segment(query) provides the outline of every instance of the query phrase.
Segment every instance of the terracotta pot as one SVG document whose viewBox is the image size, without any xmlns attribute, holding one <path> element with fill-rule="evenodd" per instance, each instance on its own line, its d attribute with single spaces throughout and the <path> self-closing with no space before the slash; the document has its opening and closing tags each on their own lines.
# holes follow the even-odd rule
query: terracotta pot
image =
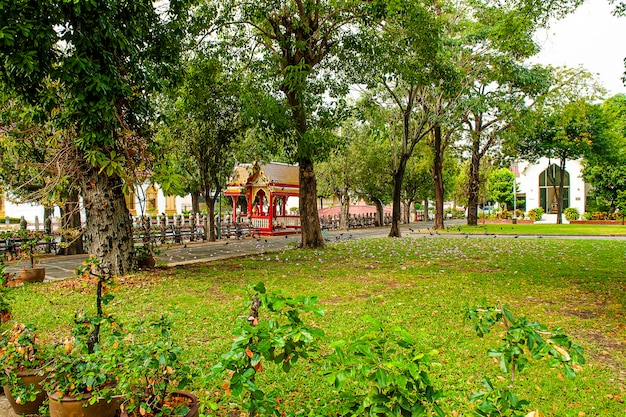
<svg viewBox="0 0 626 417">
<path fill-rule="evenodd" d="M 168 397 L 181 397 L 186 399 L 190 401 L 189 408 L 189 412 L 184 417 L 198 417 L 199 413 L 199 402 L 197 397 L 193 394 L 187 392 L 181 391 L 176 391 L 171 393 Z M 125 410 L 121 410 L 120 417 L 130 417 Z"/>
<path fill-rule="evenodd" d="M 58 393 L 48 393 L 49 403 L 50 417 L 114 417 L 119 407 L 119 399 L 114 398 L 108 403 L 104 398 L 92 404 L 87 401 L 91 398 L 91 394 L 86 394 L 79 400 L 74 397 L 66 396 L 59 398 Z"/>
<path fill-rule="evenodd" d="M 144 257 L 140 257 L 137 259 L 138 267 L 141 268 L 154 268 L 156 264 L 156 257 L 155 257 L 151 255 L 149 256 Z"/>
<path fill-rule="evenodd" d="M 38 268 L 26 269 L 26 268 L 21 270 L 18 279 L 23 282 L 26 283 L 43 282 L 45 277 L 45 268 Z"/>
<path fill-rule="evenodd" d="M 45 375 L 39 375 L 34 372 L 19 372 L 17 375 L 25 385 L 33 384 L 35 389 L 40 390 L 34 401 L 21 404 L 16 404 L 15 399 L 11 393 L 9 386 L 3 386 L 4 393 L 12 408 L 17 415 L 22 415 L 39 414 L 39 408 L 43 403 L 46 397 L 46 395 L 39 383 L 45 379 Z"/>
</svg>

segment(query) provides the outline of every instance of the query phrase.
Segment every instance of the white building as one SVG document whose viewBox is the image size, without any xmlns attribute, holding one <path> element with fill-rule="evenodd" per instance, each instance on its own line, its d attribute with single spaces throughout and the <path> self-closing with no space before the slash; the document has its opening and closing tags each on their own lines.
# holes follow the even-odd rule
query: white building
<svg viewBox="0 0 626 417">
<path fill-rule="evenodd" d="M 542 158 L 536 163 L 530 163 L 525 161 L 518 163 L 519 176 L 516 180 L 519 185 L 519 191 L 517 198 L 525 200 L 526 211 L 538 207 L 542 207 L 546 213 L 556 213 L 556 198 L 553 185 L 556 181 L 558 187 L 560 175 L 559 161 Z M 586 199 L 590 186 L 583 181 L 582 174 L 582 165 L 580 160 L 567 160 L 565 167 L 563 209 L 570 207 L 576 208 L 582 215 L 586 210 Z"/>
</svg>

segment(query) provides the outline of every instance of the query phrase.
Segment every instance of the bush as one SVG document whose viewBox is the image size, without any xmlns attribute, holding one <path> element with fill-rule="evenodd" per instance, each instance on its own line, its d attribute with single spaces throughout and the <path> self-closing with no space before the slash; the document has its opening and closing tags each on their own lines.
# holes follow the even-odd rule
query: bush
<svg viewBox="0 0 626 417">
<path fill-rule="evenodd" d="M 512 218 L 512 213 L 507 210 L 502 210 L 502 211 L 499 215 L 501 219 L 508 219 Z"/>
<path fill-rule="evenodd" d="M 582 218 L 584 220 L 591 220 L 592 218 L 592 214 L 588 212 L 584 212 L 586 213 L 583 213 Z"/>
<path fill-rule="evenodd" d="M 568 221 L 578 220 L 580 216 L 579 212 L 576 208 L 570 207 L 563 210 L 563 213 Z"/>
<path fill-rule="evenodd" d="M 538 208 L 532 209 L 528 211 L 527 216 L 528 217 L 535 220 L 535 221 L 539 221 L 543 218 L 542 217 L 545 212 L 544 212 L 543 208 L 539 207 Z"/>
</svg>

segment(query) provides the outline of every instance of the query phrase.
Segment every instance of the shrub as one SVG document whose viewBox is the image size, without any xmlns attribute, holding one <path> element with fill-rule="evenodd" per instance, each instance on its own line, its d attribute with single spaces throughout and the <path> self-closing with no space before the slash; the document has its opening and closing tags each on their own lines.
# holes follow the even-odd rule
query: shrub
<svg viewBox="0 0 626 417">
<path fill-rule="evenodd" d="M 500 214 L 500 218 L 503 219 L 510 219 L 512 217 L 512 213 L 507 210 L 502 210 L 502 212 Z"/>
<path fill-rule="evenodd" d="M 563 213 L 568 221 L 577 220 L 578 220 L 580 216 L 579 212 L 576 208 L 570 207 L 565 209 L 564 209 Z"/>
<path fill-rule="evenodd" d="M 544 208 L 538 207 L 537 208 L 529 210 L 527 214 L 528 217 L 537 221 L 541 220 L 544 213 L 545 213 L 543 209 Z"/>
<path fill-rule="evenodd" d="M 592 218 L 592 214 L 588 212 L 584 212 L 586 213 L 583 213 L 582 218 L 584 220 L 591 220 Z"/>
</svg>

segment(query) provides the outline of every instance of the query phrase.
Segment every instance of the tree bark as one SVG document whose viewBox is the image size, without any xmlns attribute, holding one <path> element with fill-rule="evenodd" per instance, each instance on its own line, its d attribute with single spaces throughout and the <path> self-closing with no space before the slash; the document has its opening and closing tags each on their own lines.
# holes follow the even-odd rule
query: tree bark
<svg viewBox="0 0 626 417">
<path fill-rule="evenodd" d="M 560 174 L 559 191 L 557 201 L 557 224 L 562 224 L 563 201 L 564 195 L 563 196 L 564 187 L 565 171 L 566 159 L 561 157 L 560 162 Z"/>
<path fill-rule="evenodd" d="M 403 220 L 402 220 L 404 224 L 409 224 L 410 222 L 411 207 L 414 201 L 410 200 L 404 200 L 402 201 L 403 211 L 402 210 L 403 217 L 402 215 Z"/>
<path fill-rule="evenodd" d="M 373 199 L 374 204 L 376 207 L 376 214 L 375 225 L 378 227 L 382 227 L 384 224 L 384 209 L 383 204 L 381 200 L 377 198 Z"/>
<path fill-rule="evenodd" d="M 349 211 L 350 203 L 348 194 L 347 189 L 343 189 L 340 193 L 339 197 L 341 202 L 340 221 L 339 229 L 343 230 L 349 230 Z"/>
<path fill-rule="evenodd" d="M 394 186 L 392 208 L 392 222 L 390 231 L 388 237 L 401 237 L 401 233 L 399 227 L 401 216 L 401 207 L 402 185 L 408 159 L 407 155 L 403 153 L 400 158 L 397 168 L 394 173 Z"/>
<path fill-rule="evenodd" d="M 472 155 L 470 165 L 468 192 L 468 205 L 467 226 L 477 226 L 478 222 L 478 208 L 480 185 L 480 172 L 479 172 L 481 156 L 479 152 L 478 146 L 474 146 L 472 150 Z"/>
<path fill-rule="evenodd" d="M 432 175 L 434 184 L 436 209 L 433 228 L 436 229 L 444 229 L 444 197 L 445 193 L 443 179 L 443 153 L 441 129 L 440 125 L 436 125 L 433 132 L 433 149 L 434 151 Z"/>
<path fill-rule="evenodd" d="M 324 246 L 324 242 L 321 230 L 317 208 L 317 192 L 316 179 L 313 162 L 309 160 L 299 160 L 299 182 L 300 186 L 299 193 L 299 205 L 301 224 L 301 242 L 300 246 L 303 248 L 315 248 Z"/>
<path fill-rule="evenodd" d="M 85 233 L 85 240 L 88 251 L 101 261 L 102 268 L 112 274 L 117 275 L 124 275 L 133 271 L 137 268 L 132 230 L 132 222 L 122 189 L 123 183 L 120 177 L 114 176 L 107 176 L 104 172 L 100 173 L 98 168 L 87 166 L 85 161 L 80 181 L 81 193 L 83 197 L 83 203 L 87 218 Z"/>
<path fill-rule="evenodd" d="M 192 202 L 192 212 L 195 213 L 199 213 L 200 211 L 200 206 L 199 201 L 200 193 L 197 191 L 196 191 L 191 194 Z"/>
<path fill-rule="evenodd" d="M 67 245 L 60 250 L 63 255 L 69 255 L 84 254 L 82 225 L 81 220 L 79 198 L 78 192 L 72 191 L 64 203 L 61 221 L 63 231 L 65 232 L 62 236 L 62 241 Z"/>
</svg>

